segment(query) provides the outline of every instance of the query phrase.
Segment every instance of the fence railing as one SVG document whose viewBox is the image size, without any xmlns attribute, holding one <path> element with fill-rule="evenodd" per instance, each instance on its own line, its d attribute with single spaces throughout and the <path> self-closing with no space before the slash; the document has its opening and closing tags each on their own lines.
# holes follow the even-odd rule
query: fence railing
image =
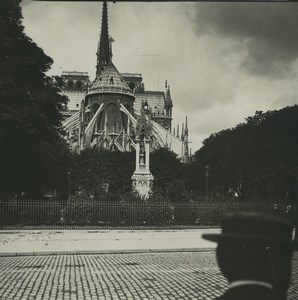
<svg viewBox="0 0 298 300">
<path fill-rule="evenodd" d="M 52 200 L 34 200 L 15 199 L 0 202 L 0 228 L 5 229 L 10 228 L 14 229 L 23 228 L 25 229 L 38 228 L 50 229 L 61 228 L 75 229 L 80 228 L 100 228 L 104 229 L 113 228 L 123 229 L 136 228 L 193 228 L 205 226 L 218 226 L 222 217 L 227 211 L 234 210 L 245 210 L 269 212 L 285 216 L 292 221 L 296 220 L 297 214 L 296 206 L 282 203 L 275 207 L 272 203 L 254 202 L 220 201 L 218 202 L 211 201 L 176 203 L 125 202 L 100 202 L 92 201 L 82 203 Z"/>
</svg>

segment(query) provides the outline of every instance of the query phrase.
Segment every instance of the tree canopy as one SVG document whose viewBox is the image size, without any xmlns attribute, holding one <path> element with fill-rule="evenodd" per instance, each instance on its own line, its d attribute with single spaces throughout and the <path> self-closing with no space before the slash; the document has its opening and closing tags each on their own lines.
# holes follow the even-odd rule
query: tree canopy
<svg viewBox="0 0 298 300">
<path fill-rule="evenodd" d="M 22 14 L 19 1 L 1 0 L 0 5 L 0 38 L 1 42 L 0 53 L 0 179 L 0 194 L 9 195 L 25 192 L 29 195 L 37 195 L 48 189 L 57 189 L 62 188 L 66 181 L 68 149 L 62 136 L 61 117 L 60 110 L 67 101 L 67 98 L 59 94 L 59 89 L 52 78 L 46 75 L 53 61 L 25 34 L 22 24 Z"/>
<path fill-rule="evenodd" d="M 112 152 L 101 149 L 87 149 L 78 154 L 73 155 L 70 179 L 71 187 L 71 192 L 81 189 L 91 191 L 94 193 L 101 193 L 101 187 L 103 183 L 109 183 L 109 193 L 124 194 L 130 193 L 132 189 L 132 183 L 131 178 L 135 169 L 135 152 Z M 181 163 L 173 152 L 166 149 L 161 148 L 150 154 L 150 170 L 154 177 L 154 182 L 153 186 L 154 192 L 164 198 L 167 198 L 173 201 L 184 201 L 186 191 L 185 186 L 186 177 L 185 176 L 185 165 Z"/>
<path fill-rule="evenodd" d="M 275 200 L 292 201 L 298 196 L 298 139 L 297 135 L 298 125 L 298 105 L 277 110 L 265 112 L 257 111 L 254 116 L 247 118 L 245 123 L 240 124 L 234 128 L 221 131 L 212 135 L 204 141 L 203 147 L 195 153 L 195 161 L 192 168 L 191 185 L 193 189 L 197 189 L 204 193 L 206 188 L 206 166 L 209 166 L 208 182 L 210 193 L 221 195 L 237 194 L 241 199 L 256 198 L 277 201 Z"/>
<path fill-rule="evenodd" d="M 166 148 L 161 148 L 156 150 L 151 154 L 150 169 L 154 177 L 154 190 L 162 195 L 172 201 L 182 202 L 187 200 L 187 194 L 186 183 L 188 179 L 188 168 L 189 166 L 183 163 L 178 159 L 176 154 Z"/>
<path fill-rule="evenodd" d="M 71 191 L 74 192 L 79 189 L 88 190 L 94 192 L 99 192 L 103 183 L 108 183 L 110 191 L 114 193 L 125 193 L 131 191 L 131 177 L 134 171 L 135 163 L 135 153 L 131 152 L 112 152 L 102 149 L 87 149 L 78 154 L 73 154 L 72 162 L 70 171 Z"/>
</svg>

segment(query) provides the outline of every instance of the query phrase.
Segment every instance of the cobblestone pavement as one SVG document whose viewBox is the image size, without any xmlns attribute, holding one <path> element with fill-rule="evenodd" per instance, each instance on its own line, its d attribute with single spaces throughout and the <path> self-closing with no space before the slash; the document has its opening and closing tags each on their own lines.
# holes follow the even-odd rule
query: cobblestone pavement
<svg viewBox="0 0 298 300">
<path fill-rule="evenodd" d="M 39 256 L 0 257 L 0 299 L 138 299 L 213 299 L 221 294 L 226 286 L 226 282 L 219 271 L 215 258 L 215 252 L 197 252 L 134 254 L 73 255 Z M 296 254 L 293 261 L 293 269 L 292 284 L 289 290 L 289 300 L 298 299 L 298 254 Z"/>
</svg>

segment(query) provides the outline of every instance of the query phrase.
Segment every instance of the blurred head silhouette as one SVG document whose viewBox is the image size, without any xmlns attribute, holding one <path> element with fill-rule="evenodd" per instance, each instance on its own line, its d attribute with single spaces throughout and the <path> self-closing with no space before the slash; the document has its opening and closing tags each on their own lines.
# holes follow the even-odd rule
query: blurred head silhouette
<svg viewBox="0 0 298 300">
<path fill-rule="evenodd" d="M 222 272 L 229 282 L 231 288 L 237 287 L 237 289 L 230 290 L 229 293 L 241 293 L 241 290 L 246 293 L 250 290 L 254 291 L 252 294 L 259 299 L 286 299 L 287 290 L 289 286 L 291 275 L 291 266 L 293 250 L 297 248 L 297 244 L 292 240 L 293 232 L 293 225 L 286 220 L 276 216 L 253 212 L 233 212 L 226 215 L 222 221 L 222 230 L 221 234 L 203 234 L 204 238 L 218 243 L 217 252 L 217 258 L 218 264 Z M 259 291 L 263 295 L 263 296 L 258 296 Z M 234 299 L 233 297 L 226 299 Z M 268 297 L 264 296 L 267 293 Z"/>
</svg>

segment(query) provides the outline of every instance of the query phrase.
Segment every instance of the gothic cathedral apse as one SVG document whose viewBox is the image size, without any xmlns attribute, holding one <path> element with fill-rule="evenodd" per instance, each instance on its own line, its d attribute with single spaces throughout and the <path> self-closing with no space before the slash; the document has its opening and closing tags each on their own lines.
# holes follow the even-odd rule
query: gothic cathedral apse
<svg viewBox="0 0 298 300">
<path fill-rule="evenodd" d="M 188 142 L 188 132 L 187 117 L 185 124 L 182 124 L 182 132 L 179 136 L 179 128 L 172 130 L 172 112 L 173 104 L 168 83 L 165 84 L 165 91 L 147 91 L 142 80 L 142 75 L 134 73 L 120 73 L 112 62 L 112 45 L 113 39 L 109 36 L 108 27 L 108 17 L 107 2 L 103 1 L 101 31 L 97 52 L 96 79 L 90 84 L 88 73 L 84 72 L 63 72 L 62 77 L 64 84 L 62 91 L 70 100 L 64 112 L 65 118 L 63 125 L 67 133 L 67 137 L 72 151 L 79 152 L 88 148 L 103 148 L 112 151 L 135 151 L 136 155 L 135 164 L 135 171 L 132 177 L 132 189 L 141 196 L 147 198 L 152 191 L 153 182 L 154 178 L 150 171 L 150 152 L 161 147 L 166 147 L 176 153 L 180 160 L 187 163 L 189 158 Z"/>
</svg>

